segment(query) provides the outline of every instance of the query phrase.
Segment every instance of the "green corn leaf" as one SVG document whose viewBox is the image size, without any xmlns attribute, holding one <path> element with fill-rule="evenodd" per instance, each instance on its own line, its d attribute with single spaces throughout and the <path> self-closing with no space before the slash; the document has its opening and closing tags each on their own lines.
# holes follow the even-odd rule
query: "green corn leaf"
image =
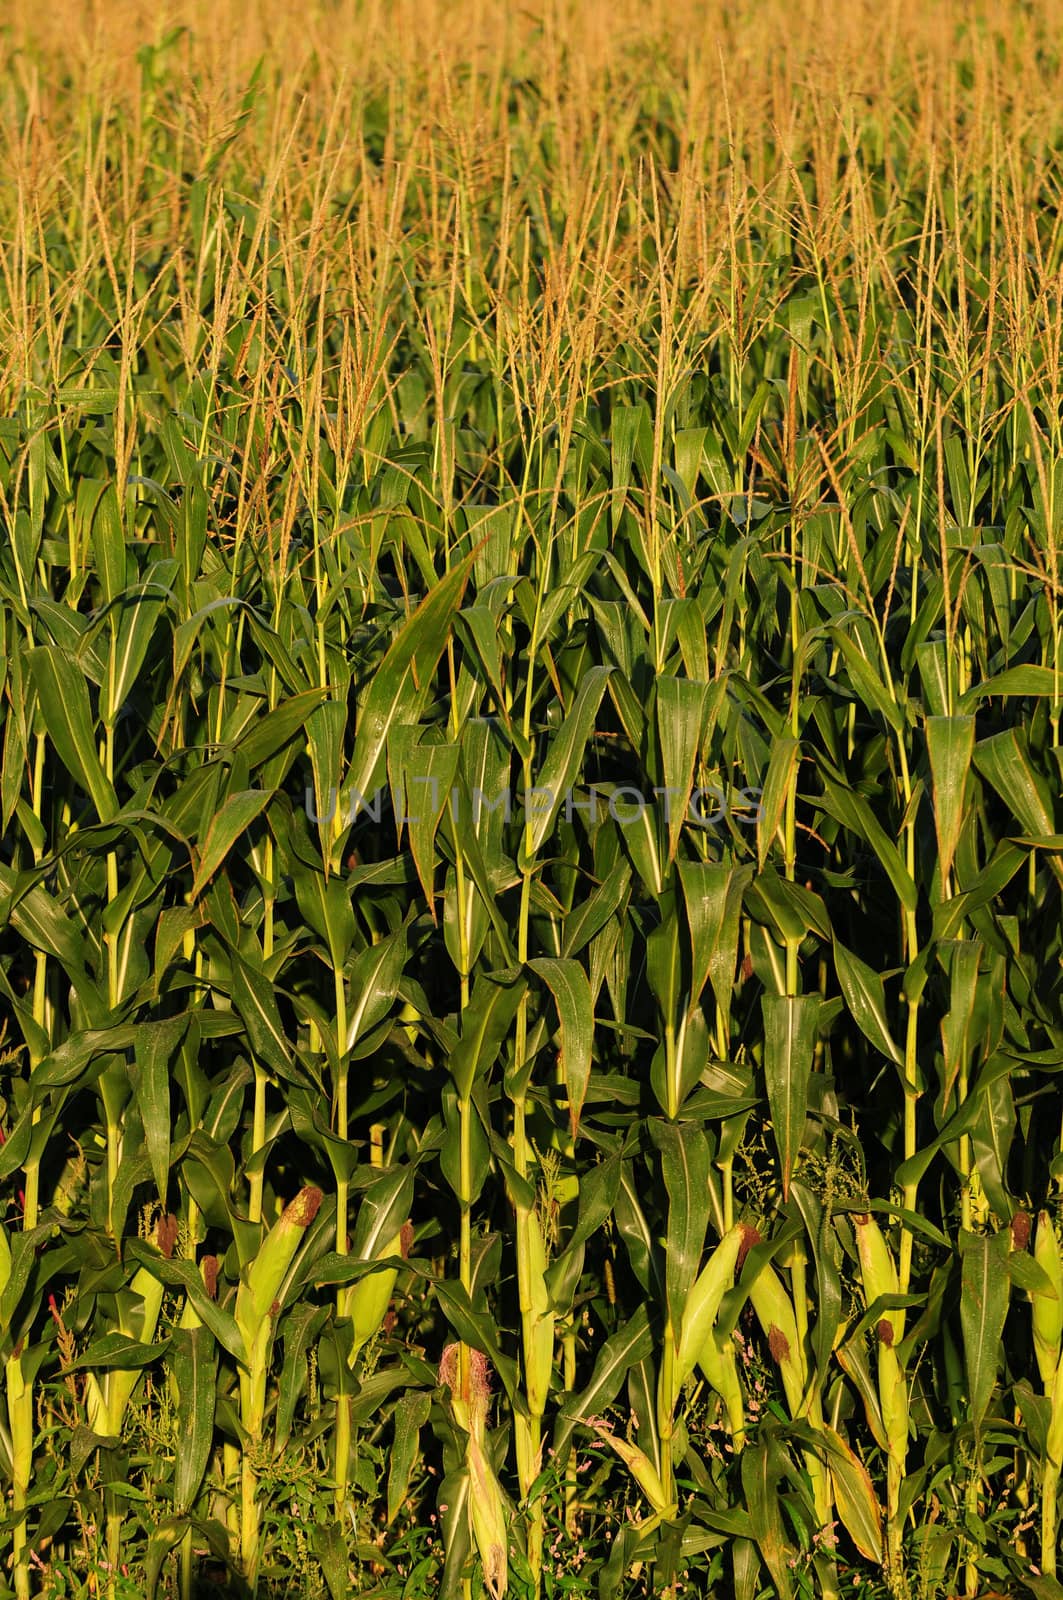
<svg viewBox="0 0 1063 1600">
<path fill-rule="evenodd" d="M 360 1261 L 376 1261 L 409 1219 L 413 1200 L 413 1169 L 405 1165 L 383 1175 L 366 1190 L 359 1207 L 358 1216 L 351 1244 L 351 1254 Z"/>
<path fill-rule="evenodd" d="M 823 779 L 823 803 L 826 810 L 846 827 L 869 844 L 882 865 L 902 905 L 912 913 L 916 910 L 918 898 L 916 887 L 903 861 L 899 850 L 875 815 L 869 802 L 854 790 L 850 790 L 825 775 Z"/>
<path fill-rule="evenodd" d="M 792 1576 L 789 1561 L 792 1551 L 785 1532 L 779 1496 L 779 1486 L 787 1472 L 788 1466 L 777 1445 L 773 1443 L 748 1446 L 742 1454 L 741 1467 L 742 1490 L 753 1536 L 781 1600 L 790 1600 L 793 1593 Z"/>
<path fill-rule="evenodd" d="M 927 747 L 933 781 L 934 817 L 938 845 L 940 873 L 943 881 L 947 879 L 951 869 L 964 816 L 964 799 L 975 739 L 975 720 L 973 716 L 957 717 L 929 717 L 926 723 Z"/>
<path fill-rule="evenodd" d="M 211 817 L 205 837 L 197 853 L 196 867 L 191 890 L 192 900 L 197 899 L 206 885 L 222 865 L 238 840 L 244 840 L 252 822 L 262 813 L 272 796 L 265 790 L 247 790 L 228 795 L 218 812 Z"/>
<path fill-rule="evenodd" d="M 1032 760 L 1027 737 L 1021 728 L 1011 728 L 979 741 L 975 746 L 973 754 L 974 764 L 1005 802 L 1024 833 L 1036 836 L 1052 835 L 1056 832 L 1053 800 L 1049 785 Z"/>
<path fill-rule="evenodd" d="M 504 983 L 485 976 L 480 978 L 464 1016 L 461 1037 L 449 1057 L 448 1066 L 460 1097 L 467 1100 L 477 1079 L 489 1072 L 495 1061 L 515 1015 L 525 986 L 524 980 L 511 978 Z"/>
<path fill-rule="evenodd" d="M 290 1438 L 297 1408 L 307 1384 L 308 1358 L 330 1313 L 328 1308 L 305 1304 L 296 1307 L 286 1316 L 283 1326 L 283 1363 L 278 1385 L 278 1395 L 274 1437 L 276 1451 L 283 1451 Z"/>
<path fill-rule="evenodd" d="M 320 1563 L 329 1590 L 330 1600 L 345 1600 L 349 1593 L 349 1570 L 347 1552 L 342 1529 L 338 1524 L 315 1524 L 310 1530 L 310 1542 L 314 1553 Z"/>
<path fill-rule="evenodd" d="M 860 1554 L 875 1565 L 881 1565 L 883 1557 L 882 1510 L 867 1469 L 841 1435 L 825 1424 L 821 1432 L 827 1446 L 827 1456 L 839 1518 Z"/>
<path fill-rule="evenodd" d="M 214 1443 L 217 1372 L 217 1357 L 214 1339 L 208 1326 L 190 1329 L 179 1328 L 174 1331 L 166 1360 L 178 1391 L 177 1417 L 180 1446 L 176 1453 L 173 1484 L 174 1505 L 178 1512 L 190 1512 L 199 1493 Z"/>
<path fill-rule="evenodd" d="M 238 740 L 235 748 L 252 774 L 296 739 L 306 726 L 311 714 L 325 699 L 327 691 L 317 688 L 291 695 L 256 719 L 248 730 Z"/>
<path fill-rule="evenodd" d="M 79 785 L 91 798 L 99 820 L 106 823 L 113 819 L 118 810 L 118 801 L 112 784 L 105 773 L 96 748 L 94 722 L 85 678 L 68 654 L 56 646 L 41 646 L 28 652 L 26 657 L 50 738 L 64 766 Z"/>
<path fill-rule="evenodd" d="M 979 701 L 990 697 L 1043 698 L 1058 700 L 1063 689 L 1060 675 L 1053 667 L 1031 663 L 1006 669 L 973 685 L 961 699 L 959 705 L 961 710 L 974 709 Z"/>
<path fill-rule="evenodd" d="M 834 942 L 835 967 L 844 998 L 851 1014 L 865 1036 L 877 1051 L 899 1067 L 903 1067 L 904 1059 L 890 1032 L 886 1010 L 885 993 L 881 976 L 853 952 L 849 950 L 835 937 Z"/>
<path fill-rule="evenodd" d="M 829 632 L 845 659 L 846 665 L 856 691 L 867 707 L 877 711 L 892 730 L 899 733 L 904 729 L 904 714 L 896 699 L 873 666 L 866 660 L 854 639 L 840 628 L 831 627 Z"/>
<path fill-rule="evenodd" d="M 791 786 L 795 782 L 800 750 L 799 741 L 792 737 L 774 739 L 764 781 L 756 832 L 758 867 L 763 868 L 777 835 Z"/>
<path fill-rule="evenodd" d="M 668 1227 L 665 1242 L 667 1307 L 675 1341 L 678 1346 L 685 1305 L 699 1267 L 710 1214 L 709 1187 L 711 1160 L 708 1142 L 702 1130 L 692 1123 L 677 1124 L 661 1119 L 652 1119 L 647 1126 L 660 1153 L 663 1179 L 669 1202 Z"/>
<path fill-rule="evenodd" d="M 1008 1307 L 1011 1280 L 1008 1272 L 1009 1236 L 1006 1230 L 991 1237 L 963 1232 L 960 1239 L 961 1273 L 960 1315 L 967 1378 L 968 1414 L 976 1432 L 981 1430 L 997 1380 L 1001 1353 L 1001 1343 Z"/>
<path fill-rule="evenodd" d="M 407 1496 L 413 1467 L 419 1451 L 421 1430 L 427 1422 L 431 1409 L 432 1398 L 429 1392 L 422 1390 L 411 1390 L 400 1398 L 395 1407 L 393 1425 L 393 1439 L 389 1459 L 387 1487 L 387 1518 L 389 1525 L 394 1522 Z"/>
<path fill-rule="evenodd" d="M 708 980 L 712 986 L 717 1005 L 725 1016 L 729 1013 L 737 965 L 742 895 L 752 876 L 752 868 L 704 862 L 681 861 L 678 869 L 683 890 L 692 949 L 692 973 L 691 1004 L 698 1004 Z"/>
<path fill-rule="evenodd" d="M 159 562 L 155 566 L 152 579 L 127 591 L 119 600 L 120 618 L 111 647 L 111 665 L 101 691 L 100 716 L 105 726 L 113 729 L 121 711 L 138 680 L 161 614 L 168 598 L 167 580 L 172 576 L 175 564 Z"/>
<path fill-rule="evenodd" d="M 668 860 L 674 860 L 681 831 L 687 816 L 693 783 L 694 769 L 701 738 L 708 687 L 707 683 L 661 676 L 656 681 L 657 730 L 662 762 L 662 785 L 666 790 L 669 843 Z"/>
<path fill-rule="evenodd" d="M 343 1048 L 350 1053 L 389 1014 L 399 987 L 406 955 L 406 933 L 403 927 L 353 957 L 348 966 L 349 981 L 348 1026 Z"/>
<path fill-rule="evenodd" d="M 607 1339 L 599 1351 L 590 1380 L 581 1393 L 566 1400 L 559 1414 L 554 1435 L 555 1453 L 564 1461 L 576 1424 L 603 1414 L 615 1398 L 629 1369 L 653 1352 L 653 1340 L 647 1308 L 643 1304 L 621 1329 Z"/>
<path fill-rule="evenodd" d="M 137 1073 L 135 1093 L 144 1128 L 145 1141 L 160 1201 L 165 1206 L 170 1160 L 170 1065 L 188 1030 L 188 1017 L 178 1017 L 160 1022 L 144 1024 L 137 1029 L 134 1045 Z"/>
<path fill-rule="evenodd" d="M 762 1000 L 764 1027 L 764 1072 L 776 1146 L 779 1156 L 784 1200 L 788 1196 L 794 1166 L 802 1142 L 808 1102 L 808 1084 L 821 1002 L 818 996 L 799 996 L 763 995 Z"/>
<path fill-rule="evenodd" d="M 168 1259 L 162 1257 L 138 1240 L 130 1240 L 126 1247 L 127 1254 L 142 1265 L 163 1283 L 184 1290 L 200 1319 L 226 1351 L 238 1362 L 246 1365 L 247 1353 L 242 1333 L 234 1317 L 208 1295 L 199 1271 L 192 1262 L 176 1258 Z"/>
<path fill-rule="evenodd" d="M 572 959 L 539 958 L 528 963 L 549 988 L 557 1006 L 561 1035 L 561 1066 L 567 1090 L 570 1127 L 574 1138 L 578 1133 L 581 1112 L 590 1077 L 594 1020 L 590 987 L 584 967 Z"/>
<path fill-rule="evenodd" d="M 259 1062 L 282 1077 L 289 1078 L 293 1071 L 290 1050 L 272 985 L 263 969 L 245 959 L 233 948 L 229 953 L 232 1000 L 244 1023 L 253 1049 Z"/>
<path fill-rule="evenodd" d="M 409 829 L 410 848 L 420 881 L 434 921 L 436 917 L 433 878 L 436 834 L 445 811 L 450 804 L 457 774 L 460 748 L 457 744 L 417 744 L 406 750 L 401 757 L 401 779 L 404 793 L 405 815 Z"/>
<path fill-rule="evenodd" d="M 533 804 L 531 797 L 525 797 L 529 812 L 526 838 L 519 864 L 523 870 L 527 869 L 550 832 L 559 809 L 571 788 L 593 726 L 612 668 L 596 665 L 584 676 L 574 702 L 567 712 L 560 730 L 555 734 L 535 785 L 537 793 Z"/>
<path fill-rule="evenodd" d="M 417 722 L 431 689 L 433 673 L 442 653 L 475 558 L 470 554 L 438 582 L 397 634 L 375 673 L 361 706 L 352 761 L 344 783 L 352 792 L 369 798 L 379 786 L 384 775 L 387 740 L 393 725 Z"/>
</svg>

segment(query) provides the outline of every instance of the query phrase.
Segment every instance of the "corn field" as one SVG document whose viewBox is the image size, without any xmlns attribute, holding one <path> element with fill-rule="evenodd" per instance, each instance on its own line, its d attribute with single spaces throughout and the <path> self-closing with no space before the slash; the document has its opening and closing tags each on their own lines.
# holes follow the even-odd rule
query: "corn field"
<svg viewBox="0 0 1063 1600">
<path fill-rule="evenodd" d="M 1058 0 L 766 0 L 758 6 L 627 0 L 232 0 L 9 1 L 0 28 L 0 1472 L 0 1594 L 118 1600 L 721 1596 L 723 1600 L 1063 1600 L 1056 1574 L 1063 1458 L 1063 572 L 1063 7 Z"/>
</svg>

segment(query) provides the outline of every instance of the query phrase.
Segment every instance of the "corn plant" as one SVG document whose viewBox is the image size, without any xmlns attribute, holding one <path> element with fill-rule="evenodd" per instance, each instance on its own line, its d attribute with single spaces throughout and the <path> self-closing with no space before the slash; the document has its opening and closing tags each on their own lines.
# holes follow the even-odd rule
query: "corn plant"
<svg viewBox="0 0 1063 1600">
<path fill-rule="evenodd" d="M 181 1596 L 223 1576 L 245 1595 L 657 1595 L 975 1597 L 987 1590 L 1058 1600 L 1061 1379 L 1061 587 L 1060 16 L 1053 0 L 976 14 L 962 4 L 735 9 L 481 4 L 240 8 L 180 0 L 166 16 L 14 3 L 0 40 L 5 187 L 0 197 L 0 1347 L 4 1592 Z"/>
</svg>

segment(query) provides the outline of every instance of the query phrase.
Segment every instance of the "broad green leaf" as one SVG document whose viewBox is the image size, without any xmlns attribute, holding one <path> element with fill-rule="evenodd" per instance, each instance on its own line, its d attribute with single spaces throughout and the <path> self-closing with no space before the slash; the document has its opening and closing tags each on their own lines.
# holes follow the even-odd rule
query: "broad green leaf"
<svg viewBox="0 0 1063 1600">
<path fill-rule="evenodd" d="M 526 838 L 521 857 L 522 869 L 529 865 L 550 832 L 559 808 L 564 802 L 575 780 L 612 668 L 598 665 L 587 672 L 558 732 L 553 737 L 543 766 L 536 779 L 534 794 L 524 798 L 528 809 Z"/>
<path fill-rule="evenodd" d="M 770 757 L 764 781 L 756 832 L 758 867 L 763 868 L 778 832 L 791 786 L 795 784 L 800 750 L 799 740 L 791 737 L 773 739 Z"/>
<path fill-rule="evenodd" d="M 461 1036 L 447 1063 L 460 1097 L 467 1100 L 476 1080 L 490 1071 L 508 1032 L 526 985 L 524 980 L 512 978 L 504 984 L 484 974 L 478 981 L 470 1003 L 463 1015 Z M 523 1063 L 516 1063 L 518 1071 Z"/>
<path fill-rule="evenodd" d="M 904 714 L 895 696 L 883 681 L 875 667 L 870 664 L 861 652 L 855 640 L 840 627 L 831 627 L 828 632 L 841 651 L 855 690 L 869 710 L 876 710 L 891 729 L 899 733 L 904 729 Z"/>
<path fill-rule="evenodd" d="M 898 847 L 890 838 L 865 797 L 823 775 L 823 806 L 833 817 L 871 846 L 887 874 L 902 905 L 914 914 L 918 903 L 918 894 L 914 882 L 903 861 Z"/>
<path fill-rule="evenodd" d="M 681 860 L 679 870 L 685 902 L 692 949 L 692 973 L 691 1004 L 698 1004 L 707 981 L 711 982 L 717 1006 L 724 1017 L 729 1016 L 735 981 L 739 941 L 742 895 L 752 876 L 752 867 Z"/>
<path fill-rule="evenodd" d="M 444 812 L 450 803 L 457 773 L 460 750 L 458 744 L 417 744 L 404 751 L 401 766 L 401 777 L 405 807 L 403 815 L 409 829 L 410 848 L 419 878 L 434 921 L 436 916 L 433 874 L 436 835 Z"/>
<path fill-rule="evenodd" d="M 786 1473 L 786 1464 L 780 1457 L 778 1446 L 773 1442 L 749 1445 L 742 1453 L 741 1464 L 742 1491 L 754 1538 L 774 1583 L 779 1600 L 791 1600 L 793 1589 L 790 1562 L 792 1551 L 787 1538 L 781 1510 L 779 1487 Z"/>
<path fill-rule="evenodd" d="M 809 1079 L 821 1002 L 818 996 L 789 996 L 764 994 L 762 998 L 764 1029 L 764 1072 L 776 1146 L 779 1156 L 784 1200 L 788 1197 L 792 1173 L 801 1145 L 807 1112 Z"/>
<path fill-rule="evenodd" d="M 101 690 L 100 717 L 105 726 L 113 730 L 121 711 L 138 680 L 155 630 L 168 596 L 162 582 L 172 576 L 174 564 L 166 562 L 165 573 L 158 571 L 164 564 L 156 563 L 152 579 L 127 591 L 119 600 L 119 619 L 115 636 L 111 643 L 109 670 Z"/>
<path fill-rule="evenodd" d="M 353 757 L 344 785 L 354 793 L 369 798 L 383 781 L 386 746 L 390 728 L 401 723 L 416 723 L 431 690 L 433 673 L 444 649 L 475 558 L 471 553 L 447 573 L 434 587 L 400 629 L 375 672 L 360 708 Z"/>
<path fill-rule="evenodd" d="M 669 1203 L 665 1249 L 666 1299 L 674 1341 L 678 1345 L 686 1301 L 699 1268 L 710 1213 L 709 1192 L 711 1157 L 708 1142 L 702 1129 L 693 1123 L 678 1124 L 660 1119 L 651 1119 L 648 1129 L 661 1155 L 662 1176 Z"/>
<path fill-rule="evenodd" d="M 933 781 L 934 816 L 942 882 L 946 881 L 950 873 L 964 817 L 964 802 L 966 783 L 975 741 L 975 718 L 971 716 L 957 717 L 929 717 L 926 722 L 927 747 Z"/>
<path fill-rule="evenodd" d="M 401 928 L 355 955 L 348 965 L 348 1022 L 346 1038 L 342 1043 L 345 1050 L 349 1053 L 388 1015 L 399 987 L 407 951 L 405 928 Z"/>
<path fill-rule="evenodd" d="M 393 1413 L 393 1435 L 389 1458 L 387 1489 L 387 1519 L 389 1525 L 394 1522 L 408 1494 L 411 1473 L 420 1448 L 420 1434 L 429 1417 L 432 1401 L 431 1394 L 425 1390 L 412 1390 L 400 1398 Z"/>
<path fill-rule="evenodd" d="M 290 1049 L 275 997 L 274 987 L 261 967 L 254 966 L 232 948 L 229 953 L 232 1000 L 244 1023 L 253 1049 L 259 1062 L 282 1077 L 290 1077 L 292 1072 Z"/>
<path fill-rule="evenodd" d="M 317 688 L 284 698 L 273 710 L 265 711 L 238 740 L 236 750 L 246 763 L 249 772 L 254 772 L 303 732 L 311 714 L 325 698 L 327 691 Z"/>
<path fill-rule="evenodd" d="M 166 1206 L 170 1157 L 171 1122 L 170 1117 L 170 1065 L 188 1029 L 188 1017 L 176 1018 L 144 1024 L 137 1028 L 134 1044 L 137 1071 L 135 1093 L 144 1128 L 145 1141 L 161 1205 Z"/>
<path fill-rule="evenodd" d="M 940 1024 L 944 1063 L 942 1114 L 948 1114 L 953 1093 L 961 1076 L 968 1068 L 972 1052 L 979 1041 L 972 1036 L 978 998 L 979 970 L 983 949 L 979 940 L 957 940 L 939 945 L 939 954 L 948 953 L 948 966 L 950 981 L 950 1008 Z"/>
<path fill-rule="evenodd" d="M 222 865 L 238 840 L 244 839 L 252 822 L 259 816 L 271 798 L 270 792 L 256 789 L 229 794 L 218 812 L 211 817 L 205 836 L 197 852 L 196 866 L 191 891 L 192 900 L 197 899 L 205 886 Z"/>
<path fill-rule="evenodd" d="M 330 1600 L 346 1600 L 349 1593 L 349 1566 L 347 1549 L 342 1526 L 336 1522 L 324 1523 L 313 1523 L 310 1529 L 310 1543 L 328 1585 Z"/>
<path fill-rule="evenodd" d="M 599 1350 L 589 1382 L 582 1391 L 566 1400 L 559 1413 L 554 1434 L 555 1453 L 564 1460 L 576 1425 L 602 1415 L 615 1399 L 630 1367 L 652 1353 L 653 1341 L 647 1308 L 643 1303 L 619 1331 L 608 1338 Z"/>
<path fill-rule="evenodd" d="M 570 1127 L 574 1138 L 578 1133 L 581 1112 L 590 1076 L 594 1021 L 590 986 L 584 968 L 575 960 L 556 958 L 538 958 L 529 962 L 530 967 L 548 986 L 557 1006 L 561 1036 L 561 1066 L 567 1090 Z"/>
<path fill-rule="evenodd" d="M 274 1443 L 277 1451 L 282 1451 L 289 1441 L 298 1403 L 307 1385 L 308 1357 L 331 1311 L 327 1307 L 305 1304 L 294 1307 L 286 1316 L 283 1325 L 283 1361 L 278 1387 L 277 1409 L 275 1416 Z"/>
<path fill-rule="evenodd" d="M 960 708 L 964 711 L 969 707 L 973 710 L 979 701 L 993 696 L 1023 698 L 1049 698 L 1058 700 L 1063 694 L 1063 678 L 1053 667 L 1030 663 L 1006 669 L 973 685 L 961 699 Z"/>
<path fill-rule="evenodd" d="M 214 1442 L 217 1370 L 216 1348 L 213 1336 L 206 1326 L 191 1329 L 179 1328 L 173 1332 L 167 1363 L 177 1389 L 177 1415 L 179 1446 L 176 1452 L 173 1484 L 174 1506 L 179 1513 L 191 1510 L 201 1487 Z"/>
<path fill-rule="evenodd" d="M 854 1020 L 877 1051 L 899 1067 L 903 1067 L 904 1059 L 890 1032 L 886 1009 L 885 992 L 881 976 L 853 952 L 849 950 L 835 936 L 834 943 L 835 968 L 846 1004 Z"/>
<path fill-rule="evenodd" d="M 100 822 L 109 822 L 118 812 L 118 801 L 112 784 L 105 772 L 97 751 L 94 721 L 85 677 L 68 654 L 57 646 L 40 646 L 28 652 L 27 658 L 49 737 L 68 772 L 91 798 Z"/>
<path fill-rule="evenodd" d="M 367 1189 L 361 1201 L 350 1249 L 352 1256 L 360 1260 L 369 1261 L 379 1259 L 410 1217 L 413 1198 L 413 1168 L 402 1165 L 383 1175 Z"/>
<path fill-rule="evenodd" d="M 666 791 L 670 861 L 674 859 L 681 831 L 687 816 L 693 782 L 694 768 L 700 744 L 708 684 L 685 679 L 660 676 L 656 682 L 657 731 L 662 763 L 662 785 Z"/>
<path fill-rule="evenodd" d="M 858 1551 L 867 1560 L 880 1566 L 883 1559 L 882 1512 L 867 1469 L 841 1435 L 824 1423 L 822 1432 L 827 1444 L 827 1455 L 839 1517 Z"/>
<path fill-rule="evenodd" d="M 973 752 L 974 764 L 1008 806 L 1023 832 L 1035 836 L 1047 836 L 1055 833 L 1054 805 L 1050 786 L 1033 761 L 1025 731 L 1017 726 L 978 741 Z"/>
<path fill-rule="evenodd" d="M 961 1271 L 960 1315 L 967 1377 L 969 1419 L 977 1432 L 981 1430 L 997 1380 L 1001 1354 L 1001 1343 L 1008 1307 L 1011 1281 L 1008 1269 L 1010 1238 L 1008 1230 L 991 1236 L 962 1233 L 960 1239 Z"/>
</svg>

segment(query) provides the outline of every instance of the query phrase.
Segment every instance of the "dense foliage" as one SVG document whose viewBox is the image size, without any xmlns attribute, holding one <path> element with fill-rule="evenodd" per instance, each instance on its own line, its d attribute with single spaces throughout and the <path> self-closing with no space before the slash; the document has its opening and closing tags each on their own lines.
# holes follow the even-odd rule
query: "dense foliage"
<svg viewBox="0 0 1063 1600">
<path fill-rule="evenodd" d="M 676 6 L 465 0 L 257 8 L 240 2 L 45 8 L 15 0 L 2 39 L 0 239 L 0 1015 L 3 1023 L 0 1272 L 2 1583 L 15 1595 L 646 1595 L 974 1597 L 987 1587 L 1061 1600 L 1055 1569 L 1063 1430 L 1062 916 L 1063 82 L 1057 4 Z"/>
</svg>

